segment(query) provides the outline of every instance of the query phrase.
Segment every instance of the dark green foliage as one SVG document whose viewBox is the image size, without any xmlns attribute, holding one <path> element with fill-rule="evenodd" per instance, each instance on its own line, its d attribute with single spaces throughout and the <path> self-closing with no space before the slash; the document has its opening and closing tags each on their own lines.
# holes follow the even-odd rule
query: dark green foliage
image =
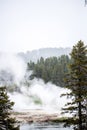
<svg viewBox="0 0 87 130">
<path fill-rule="evenodd" d="M 65 74 L 68 70 L 67 69 L 67 65 L 70 61 L 69 57 L 65 55 L 62 55 L 62 56 L 58 58 L 56 57 L 51 57 L 44 60 L 41 56 L 41 58 L 42 59 L 38 60 L 36 64 L 33 62 L 28 63 L 28 70 L 33 70 L 33 74 L 31 75 L 31 79 L 35 77 L 40 78 L 41 78 L 46 82 L 50 81 L 55 84 L 59 86 L 64 86 L 64 82 L 63 80 L 65 76 Z"/>
<path fill-rule="evenodd" d="M 81 130 L 87 129 L 87 107 L 86 109 L 87 103 L 87 48 L 82 41 L 80 41 L 74 46 L 73 47 L 71 54 L 72 62 L 69 67 L 69 73 L 67 74 L 65 79 L 66 87 L 67 88 L 71 90 L 71 92 L 67 94 L 65 94 L 67 97 L 72 99 L 72 101 L 66 104 L 65 107 L 64 109 L 63 107 L 64 113 L 71 113 L 72 115 L 72 117 L 66 120 L 66 125 L 71 124 L 75 125 L 74 126 L 74 129 Z"/>
<path fill-rule="evenodd" d="M 16 128 L 16 123 L 15 119 L 11 118 L 10 117 L 10 113 L 12 109 L 12 106 L 15 104 L 12 102 L 10 102 L 8 95 L 7 97 L 6 88 L 4 87 L 0 87 L 0 130 L 19 130 L 18 125 Z"/>
</svg>

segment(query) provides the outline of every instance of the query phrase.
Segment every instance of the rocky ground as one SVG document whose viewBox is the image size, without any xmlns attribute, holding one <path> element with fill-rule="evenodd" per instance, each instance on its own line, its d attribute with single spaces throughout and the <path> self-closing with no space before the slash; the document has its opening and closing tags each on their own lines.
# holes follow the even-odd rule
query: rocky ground
<svg viewBox="0 0 87 130">
<path fill-rule="evenodd" d="M 41 110 L 28 110 L 28 111 L 14 112 L 13 111 L 11 116 L 16 118 L 17 121 L 21 123 L 25 123 L 38 122 L 47 122 L 56 120 L 60 117 L 59 116 L 57 112 L 56 113 L 52 113 Z"/>
</svg>

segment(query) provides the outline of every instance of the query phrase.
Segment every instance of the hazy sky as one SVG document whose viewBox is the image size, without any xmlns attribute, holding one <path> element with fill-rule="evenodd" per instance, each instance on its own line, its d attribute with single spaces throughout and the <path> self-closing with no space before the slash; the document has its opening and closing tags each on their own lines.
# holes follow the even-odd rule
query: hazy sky
<svg viewBox="0 0 87 130">
<path fill-rule="evenodd" d="M 30 50 L 36 49 L 44 47 L 71 47 L 80 40 L 80 39 L 84 41 L 85 44 L 87 44 L 87 5 L 85 8 L 84 3 L 85 0 L 0 0 L 0 51 L 13 52 L 25 51 Z"/>
</svg>

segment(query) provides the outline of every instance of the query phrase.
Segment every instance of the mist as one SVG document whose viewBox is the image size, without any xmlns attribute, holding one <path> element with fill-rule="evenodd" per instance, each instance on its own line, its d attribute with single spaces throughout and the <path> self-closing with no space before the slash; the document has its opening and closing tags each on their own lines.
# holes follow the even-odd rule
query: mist
<svg viewBox="0 0 87 130">
<path fill-rule="evenodd" d="M 21 58 L 14 54 L 5 53 L 1 53 L 0 56 L 0 73 L 2 71 L 6 72 L 10 74 L 12 74 L 14 83 L 16 83 L 18 86 L 20 82 L 24 77 L 26 71 L 26 67 L 27 67 L 25 63 Z M 5 76 L 4 78 L 2 74 L 1 77 L 2 75 L 2 79 L 3 77 L 5 82 L 6 81 Z M 7 85 L 6 83 L 5 85 Z M 8 82 L 8 79 L 7 80 Z"/>
<path fill-rule="evenodd" d="M 25 86 L 21 86 L 21 93 L 15 92 L 11 94 L 10 92 L 9 95 L 11 99 L 11 100 L 15 102 L 14 109 L 14 110 L 19 111 L 28 111 L 30 109 L 41 109 L 47 111 L 53 112 L 56 111 L 60 113 L 61 111 L 61 109 L 67 101 L 67 99 L 65 97 L 61 98 L 60 97 L 61 94 L 67 92 L 67 90 L 65 90 L 65 89 L 52 84 L 53 83 L 48 82 L 50 83 L 45 84 L 43 80 L 33 79 L 35 80 L 30 81 L 31 85 L 29 87 Z"/>
<path fill-rule="evenodd" d="M 18 88 L 19 91 L 15 90 L 17 91 L 13 90 L 11 93 L 9 90 L 8 94 L 11 100 L 11 101 L 15 102 L 13 109 L 15 111 L 27 111 L 33 109 L 33 110 L 37 109 L 41 109 L 50 112 L 56 112 L 56 110 L 59 114 L 61 111 L 61 109 L 67 101 L 68 100 L 64 97 L 60 98 L 60 96 L 62 93 L 66 93 L 68 90 L 65 89 L 55 85 L 50 82 L 48 83 L 43 83 L 45 82 L 41 79 L 34 78 L 33 80 L 30 80 L 29 77 L 30 76 L 32 72 L 31 71 L 26 74 L 27 66 L 27 65 L 21 58 L 16 55 L 5 54 L 1 54 L 0 57 L 0 86 L 4 85 L 8 87 L 9 85 L 9 73 L 10 75 L 10 81 L 12 78 L 12 81 L 10 87 L 13 87 L 13 84 L 16 84 Z M 28 85 L 23 83 L 25 79 L 26 81 L 30 84 Z M 4 75 L 3 75 L 2 71 L 4 71 L 8 73 Z M 1 79 L 5 79 L 4 80 L 2 83 Z M 25 78 L 26 76 L 26 79 Z"/>
</svg>

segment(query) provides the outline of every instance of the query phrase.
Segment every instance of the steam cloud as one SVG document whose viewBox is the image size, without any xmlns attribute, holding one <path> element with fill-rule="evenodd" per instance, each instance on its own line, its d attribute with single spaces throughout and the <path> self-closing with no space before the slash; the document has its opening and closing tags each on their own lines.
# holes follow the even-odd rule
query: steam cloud
<svg viewBox="0 0 87 130">
<path fill-rule="evenodd" d="M 67 90 L 64 89 L 52 84 L 52 83 L 48 82 L 50 83 L 45 84 L 43 80 L 39 79 L 39 80 L 35 78 L 36 79 L 30 80 L 28 78 L 30 86 L 25 85 L 20 83 L 24 78 L 26 71 L 26 65 L 24 61 L 19 57 L 15 55 L 5 54 L 1 54 L 0 57 L 0 73 L 3 70 L 9 72 L 13 75 L 14 79 L 14 82 L 19 86 L 20 92 L 19 91 L 9 92 L 8 95 L 9 95 L 11 100 L 15 102 L 14 109 L 14 110 L 19 111 L 26 109 L 26 110 L 31 109 L 41 109 L 53 111 L 60 111 L 61 109 L 64 105 L 67 100 L 64 96 L 64 98 L 60 98 L 60 96 L 61 94 L 66 92 Z"/>
<path fill-rule="evenodd" d="M 5 71 L 12 74 L 14 78 L 14 82 L 17 84 L 19 84 L 23 77 L 24 77 L 26 69 L 26 65 L 23 60 L 19 57 L 18 56 L 6 53 L 2 53 L 1 55 L 0 53 L 0 72 L 3 71 Z"/>
<path fill-rule="evenodd" d="M 25 108 L 26 110 L 33 109 L 42 109 L 48 111 L 56 111 L 60 112 L 61 111 L 61 107 L 63 107 L 65 102 L 68 100 L 64 97 L 65 98 L 60 98 L 60 96 L 62 93 L 66 93 L 64 92 L 68 90 L 66 90 L 50 83 L 45 84 L 43 81 L 44 80 L 41 80 L 35 79 L 29 82 L 31 83 L 30 87 L 24 86 L 21 87 L 21 92 L 23 93 L 14 92 L 12 96 L 12 94 L 9 94 L 11 98 L 15 103 L 14 109 L 20 111 L 24 110 Z"/>
</svg>

